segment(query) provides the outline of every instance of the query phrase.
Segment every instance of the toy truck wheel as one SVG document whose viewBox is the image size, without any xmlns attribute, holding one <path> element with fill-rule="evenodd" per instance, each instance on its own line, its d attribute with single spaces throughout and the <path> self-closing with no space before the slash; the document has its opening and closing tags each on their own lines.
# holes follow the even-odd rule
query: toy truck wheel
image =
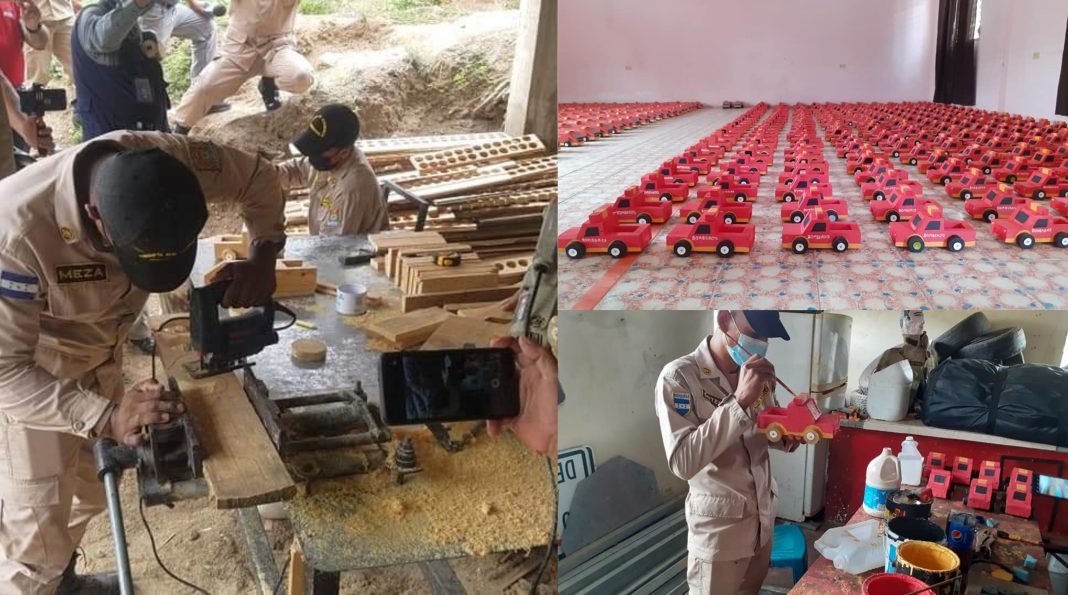
<svg viewBox="0 0 1068 595">
<path fill-rule="evenodd" d="M 661 201 L 671 201 L 672 197 L 670 193 L 662 193 L 659 197 Z"/>
<path fill-rule="evenodd" d="M 909 160 L 909 164 L 913 166 L 916 166 L 917 164 L 918 163 L 916 158 L 912 158 Z"/>
<path fill-rule="evenodd" d="M 701 216 L 697 213 L 690 213 L 687 217 L 686 219 L 688 224 L 696 224 L 700 217 Z"/>
<path fill-rule="evenodd" d="M 871 177 L 868 177 L 865 181 L 864 179 L 864 183 L 873 183 L 876 181 L 875 178 Z"/>
<path fill-rule="evenodd" d="M 894 211 L 889 211 L 886 216 L 886 220 L 890 222 L 896 222 L 900 220 L 900 217 L 898 213 Z"/>
<path fill-rule="evenodd" d="M 897 158 L 900 156 L 899 151 L 896 150 L 892 152 L 892 156 L 893 158 Z"/>
<path fill-rule="evenodd" d="M 804 215 L 801 211 L 794 211 L 790 216 L 790 221 L 793 223 L 800 223 L 803 221 Z"/>
<path fill-rule="evenodd" d="M 832 249 L 836 252 L 841 253 L 847 251 L 849 246 L 847 241 L 843 238 L 840 237 L 835 239 L 832 243 Z"/>
<path fill-rule="evenodd" d="M 806 252 L 808 248 L 808 241 L 804 238 L 797 238 L 793 240 L 792 245 L 793 252 L 797 254 L 802 254 Z"/>
<path fill-rule="evenodd" d="M 1017 180 L 1016 176 L 1009 174 L 1006 179 L 1007 183 L 1012 184 L 1014 184 Z"/>
<path fill-rule="evenodd" d="M 984 175 L 989 175 L 991 172 L 992 171 L 990 167 L 985 167 L 981 169 L 983 170 Z"/>
<path fill-rule="evenodd" d="M 947 242 L 947 249 L 951 252 L 959 252 L 965 247 L 965 243 L 962 238 L 956 236 L 952 236 Z"/>
<path fill-rule="evenodd" d="M 963 200 L 968 200 L 972 198 L 973 196 L 972 192 L 968 190 L 963 190 L 960 195 Z"/>
<path fill-rule="evenodd" d="M 947 185 L 950 180 L 949 176 L 944 176 L 939 180 L 939 184 L 944 186 Z"/>
<path fill-rule="evenodd" d="M 674 181 L 675 184 L 681 184 L 685 183 L 682 179 L 676 178 Z"/>
<path fill-rule="evenodd" d="M 778 424 L 773 424 L 767 428 L 766 433 L 769 442 L 776 443 L 780 442 L 782 440 L 784 433 L 783 428 Z"/>
<path fill-rule="evenodd" d="M 578 242 L 572 242 L 564 249 L 567 256 L 573 259 L 578 259 L 584 257 L 586 250 L 584 245 Z"/>
<path fill-rule="evenodd" d="M 873 199 L 877 201 L 881 201 L 885 199 L 885 194 L 881 191 L 876 191 L 873 195 Z"/>
<path fill-rule="evenodd" d="M 730 213 L 725 213 L 723 218 L 724 224 L 734 224 L 737 220 L 734 214 Z"/>
<path fill-rule="evenodd" d="M 795 198 L 793 194 L 788 192 L 783 195 L 783 198 L 784 202 L 794 202 Z"/>
<path fill-rule="evenodd" d="M 641 214 L 635 219 L 639 223 L 650 224 L 654 221 L 651 216 L 647 214 Z"/>
<path fill-rule="evenodd" d="M 997 212 L 993 210 L 989 210 L 983 213 L 983 219 L 991 223 L 997 219 Z"/>
<path fill-rule="evenodd" d="M 833 222 L 837 222 L 839 219 L 839 217 L 836 211 L 831 210 L 827 212 L 828 219 Z"/>
<path fill-rule="evenodd" d="M 722 257 L 726 258 L 732 256 L 735 252 L 733 243 L 727 240 L 723 240 L 717 247 L 717 254 Z"/>
<path fill-rule="evenodd" d="M 906 246 L 910 252 L 918 253 L 923 251 L 925 247 L 925 244 L 922 238 L 918 236 L 913 236 L 908 239 Z"/>
<path fill-rule="evenodd" d="M 742 185 L 748 185 L 749 183 L 750 182 L 746 179 L 742 179 L 738 182 Z"/>
<path fill-rule="evenodd" d="M 1045 191 L 1040 189 L 1041 190 L 1037 190 L 1034 194 L 1034 198 L 1039 199 L 1045 199 L 1046 197 L 1046 193 Z"/>
<path fill-rule="evenodd" d="M 1018 235 L 1016 239 L 1017 245 L 1025 249 L 1030 249 L 1034 247 L 1035 243 L 1035 238 L 1030 234 L 1025 232 Z"/>
<path fill-rule="evenodd" d="M 681 240 L 674 245 L 673 250 L 676 255 L 680 257 L 687 257 L 691 254 L 692 250 L 690 243 L 684 240 Z"/>
<path fill-rule="evenodd" d="M 1062 232 L 1056 235 L 1054 239 L 1054 245 L 1059 248 L 1068 248 L 1068 233 Z"/>
<path fill-rule="evenodd" d="M 564 146 L 569 148 L 573 146 L 572 143 L 572 141 L 568 140 L 564 142 Z"/>
<path fill-rule="evenodd" d="M 793 181 L 793 179 L 791 178 L 787 178 L 784 182 L 786 186 L 792 185 Z"/>
<path fill-rule="evenodd" d="M 616 241 L 611 244 L 608 249 L 609 255 L 613 258 L 621 258 L 626 255 L 628 251 L 626 245 L 621 241 Z"/>
<path fill-rule="evenodd" d="M 737 193 L 735 197 L 735 201 L 738 202 L 744 202 L 746 201 L 746 197 L 744 193 Z"/>
<path fill-rule="evenodd" d="M 805 443 L 811 445 L 818 443 L 822 436 L 818 428 L 814 426 L 810 426 L 806 428 L 802 437 L 803 437 Z"/>
</svg>

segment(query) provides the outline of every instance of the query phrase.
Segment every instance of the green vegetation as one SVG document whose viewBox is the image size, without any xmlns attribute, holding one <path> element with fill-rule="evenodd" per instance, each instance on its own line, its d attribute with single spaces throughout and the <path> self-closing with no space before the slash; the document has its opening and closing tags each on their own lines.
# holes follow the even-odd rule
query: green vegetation
<svg viewBox="0 0 1068 595">
<path fill-rule="evenodd" d="M 457 69 L 453 76 L 452 81 L 453 85 L 456 90 L 461 91 L 473 85 L 484 85 L 490 78 L 492 73 L 489 65 L 482 54 L 472 54 L 467 56 L 464 60 L 457 65 Z"/>
<path fill-rule="evenodd" d="M 336 12 L 340 12 L 342 2 L 335 0 L 300 0 L 299 7 L 299 13 L 309 15 L 318 15 L 331 14 Z"/>
<path fill-rule="evenodd" d="M 176 105 L 190 85 L 191 51 L 191 44 L 188 39 L 171 38 L 166 55 L 162 63 L 164 78 L 169 84 L 168 91 L 172 104 Z"/>
</svg>

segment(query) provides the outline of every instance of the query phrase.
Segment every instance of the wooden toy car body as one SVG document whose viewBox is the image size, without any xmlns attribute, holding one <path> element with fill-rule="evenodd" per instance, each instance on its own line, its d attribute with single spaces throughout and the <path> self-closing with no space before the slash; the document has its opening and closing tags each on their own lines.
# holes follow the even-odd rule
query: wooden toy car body
<svg viewBox="0 0 1068 595">
<path fill-rule="evenodd" d="M 758 192 L 758 182 L 750 180 L 748 177 L 731 174 L 720 174 L 714 178 L 715 182 L 711 181 L 716 174 L 713 172 L 710 176 L 710 184 L 716 185 L 739 202 L 750 201 L 755 200 Z"/>
<path fill-rule="evenodd" d="M 970 485 L 974 469 L 974 461 L 969 457 L 957 456 L 954 460 L 951 469 L 952 478 L 954 483 L 964 485 Z"/>
<path fill-rule="evenodd" d="M 859 248 L 861 241 L 861 233 L 858 223 L 846 221 L 831 221 L 821 209 L 815 209 L 805 214 L 801 223 L 784 223 L 782 234 L 782 247 L 791 250 L 797 254 L 802 254 L 811 249 L 831 249 L 837 252 L 844 252 L 850 248 Z"/>
<path fill-rule="evenodd" d="M 1021 208 L 1026 208 L 1031 204 L 1031 199 L 1017 196 L 1013 193 L 998 189 L 990 188 L 985 195 L 967 200 L 964 205 L 965 211 L 974 219 L 992 222 L 998 219 L 1009 218 Z"/>
<path fill-rule="evenodd" d="M 951 471 L 944 469 L 932 468 L 929 476 L 927 485 L 932 491 L 933 497 L 944 499 L 948 499 L 953 482 Z"/>
<path fill-rule="evenodd" d="M 890 223 L 889 229 L 891 240 L 895 246 L 905 248 L 913 252 L 922 252 L 926 246 L 945 247 L 954 253 L 966 247 L 975 245 L 976 232 L 970 225 L 963 221 L 949 220 L 921 215 L 916 215 L 911 220 Z"/>
<path fill-rule="evenodd" d="M 986 176 L 980 169 L 971 168 L 957 179 L 954 179 L 945 185 L 947 194 L 952 198 L 957 198 L 966 200 L 982 193 L 988 184 L 996 183 L 996 179 Z"/>
<path fill-rule="evenodd" d="M 883 176 L 902 177 L 907 178 L 907 173 L 903 170 L 896 170 L 891 162 L 882 161 L 863 167 L 853 174 L 854 180 L 857 184 L 862 186 L 867 183 L 873 183 Z"/>
<path fill-rule="evenodd" d="M 635 224 L 619 223 L 602 210 L 597 210 L 581 226 L 569 229 L 561 233 L 558 238 L 558 249 L 564 252 L 569 258 L 575 259 L 584 257 L 586 253 L 607 253 L 614 258 L 621 258 L 629 253 L 639 253 L 651 242 L 652 236 L 651 226 L 643 223 Z"/>
<path fill-rule="evenodd" d="M 656 224 L 663 223 L 670 219 L 673 212 L 672 203 L 667 201 L 647 201 L 641 196 L 629 196 L 625 194 L 616 199 L 614 203 L 605 204 L 601 208 L 609 217 L 620 223 L 637 223 Z"/>
<path fill-rule="evenodd" d="M 708 158 L 697 155 L 692 155 L 688 153 L 683 155 L 677 156 L 671 160 L 674 167 L 680 170 L 688 170 L 697 172 L 700 175 L 706 175 L 711 171 L 711 167 L 715 164 Z"/>
<path fill-rule="evenodd" d="M 991 508 L 995 487 L 988 479 L 978 478 L 971 481 L 966 503 L 970 508 L 989 511 Z"/>
<path fill-rule="evenodd" d="M 961 173 L 966 170 L 966 166 L 960 158 L 948 158 L 937 167 L 928 169 L 925 176 L 933 183 L 941 185 L 945 185 L 952 180 L 952 175 Z"/>
<path fill-rule="evenodd" d="M 1068 197 L 1068 179 L 1058 175 L 1048 168 L 1043 168 L 1031 174 L 1026 180 L 1016 182 L 1014 186 L 1015 192 L 1020 195 L 1036 199 L 1043 199 L 1053 196 Z"/>
<path fill-rule="evenodd" d="M 1001 470 L 1001 466 L 999 462 L 995 461 L 984 460 L 980 467 L 979 474 L 979 478 L 987 480 L 994 489 L 996 489 L 1000 486 Z"/>
<path fill-rule="evenodd" d="M 887 200 L 879 201 L 874 200 L 868 204 L 871 212 L 876 221 L 896 222 L 904 219 L 909 219 L 919 214 L 931 217 L 942 218 L 942 207 L 933 200 L 921 197 L 910 191 L 897 191 L 890 193 Z"/>
<path fill-rule="evenodd" d="M 845 200 L 825 197 L 817 192 L 815 194 L 810 193 L 797 202 L 789 202 L 782 205 L 780 211 L 780 217 L 783 222 L 801 223 L 806 213 L 818 209 L 822 210 L 830 221 L 848 220 L 848 204 Z"/>
<path fill-rule="evenodd" d="M 780 442 L 784 436 L 800 436 L 806 444 L 814 444 L 823 439 L 833 439 L 839 429 L 841 418 L 840 414 L 822 412 L 814 399 L 802 394 L 790 401 L 786 407 L 767 406 L 757 414 L 757 431 L 765 434 L 770 442 Z"/>
<path fill-rule="evenodd" d="M 865 199 L 879 201 L 885 200 L 889 194 L 898 193 L 906 193 L 911 192 L 917 195 L 922 194 L 922 186 L 919 182 L 908 179 L 907 173 L 900 170 L 896 170 L 894 175 L 882 178 L 871 183 L 866 183 L 862 185 L 862 193 Z"/>
<path fill-rule="evenodd" d="M 1052 214 L 1048 208 L 1033 202 L 1025 207 L 1019 209 L 1007 218 L 997 220 L 993 222 L 991 228 L 996 237 L 1004 243 L 1014 243 L 1025 249 L 1033 248 L 1036 243 L 1051 243 L 1060 248 L 1068 248 L 1068 218 Z"/>
<path fill-rule="evenodd" d="M 973 167 L 978 167 L 985 175 L 991 175 L 994 169 L 999 168 L 1004 164 L 1006 157 L 1002 151 L 993 149 L 988 149 L 969 164 Z"/>
<path fill-rule="evenodd" d="M 584 138 L 580 136 L 575 129 L 565 129 L 561 128 L 558 133 L 559 146 L 564 147 L 571 147 L 578 146 L 584 143 Z"/>
<path fill-rule="evenodd" d="M 680 214 L 684 214 L 684 218 L 688 224 L 695 224 L 705 212 L 716 209 L 723 223 L 749 223 L 752 217 L 753 204 L 748 202 L 739 202 L 728 199 L 728 195 L 720 189 L 713 189 L 719 192 L 719 195 L 706 195 L 697 199 L 696 203 L 688 203 L 680 208 Z"/>
<path fill-rule="evenodd" d="M 945 151 L 941 149 L 932 149 L 925 159 L 918 161 L 917 168 L 920 173 L 926 175 L 932 168 L 936 168 L 943 162 L 950 158 L 950 155 Z"/>
<path fill-rule="evenodd" d="M 1068 198 L 1057 198 L 1052 200 L 1050 204 L 1050 208 L 1061 215 L 1068 217 Z"/>
<path fill-rule="evenodd" d="M 1018 157 L 1007 161 L 1000 167 L 992 170 L 990 175 L 994 176 L 998 180 L 1006 183 L 1013 184 L 1021 177 L 1025 176 L 1030 171 L 1030 167 L 1026 159 L 1019 158 Z"/>
<path fill-rule="evenodd" d="M 653 173 L 642 176 L 641 183 L 641 189 L 648 195 L 655 193 L 663 200 L 669 200 L 673 202 L 682 202 L 688 198 L 690 191 L 690 187 L 684 183 L 677 183 L 669 179 L 658 173 Z"/>
<path fill-rule="evenodd" d="M 729 257 L 738 252 L 746 253 L 751 250 L 755 242 L 755 226 L 748 224 L 732 224 L 724 223 L 717 209 L 704 212 L 695 224 L 678 224 L 669 231 L 666 238 L 667 245 L 676 256 L 685 257 L 694 252 L 714 252 L 723 257 Z"/>
<path fill-rule="evenodd" d="M 918 144 L 907 151 L 902 153 L 899 160 L 902 165 L 912 165 L 917 166 L 931 155 L 931 151 L 926 145 Z"/>
<path fill-rule="evenodd" d="M 1030 518 L 1032 511 L 1032 498 L 1033 494 L 1031 486 L 1028 484 L 1017 482 L 1011 482 L 1006 491 L 1005 514 L 1022 518 Z"/>
<path fill-rule="evenodd" d="M 814 170 L 805 168 L 801 168 L 793 171 L 784 171 L 779 174 L 776 187 L 776 194 L 778 194 L 779 187 L 791 184 L 796 180 L 807 180 L 810 184 L 819 183 L 829 183 L 829 176 L 827 172 Z"/>
<path fill-rule="evenodd" d="M 808 179 L 802 178 L 795 178 L 788 184 L 783 184 L 776 187 L 776 200 L 782 202 L 793 202 L 798 200 L 803 196 L 810 195 L 815 192 L 828 197 L 832 192 L 831 186 L 825 182 L 812 183 Z"/>
</svg>

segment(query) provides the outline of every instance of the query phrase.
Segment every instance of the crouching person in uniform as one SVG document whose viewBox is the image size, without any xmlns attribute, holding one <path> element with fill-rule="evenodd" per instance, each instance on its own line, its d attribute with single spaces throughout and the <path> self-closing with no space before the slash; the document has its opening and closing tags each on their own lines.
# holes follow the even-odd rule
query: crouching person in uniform
<svg viewBox="0 0 1068 595">
<path fill-rule="evenodd" d="M 776 311 L 718 311 L 714 333 L 702 340 L 695 351 L 666 365 L 657 381 L 655 407 L 671 472 L 690 483 L 685 509 L 688 527 L 688 579 L 690 594 L 757 594 L 769 569 L 776 507 L 776 490 L 770 467 L 767 438 L 756 430 L 756 414 L 775 389 L 774 367 L 765 357 L 769 338 L 790 339 Z M 781 447 L 791 452 L 798 446 L 798 439 L 784 438 Z"/>
<path fill-rule="evenodd" d="M 233 281 L 223 302 L 240 307 L 265 303 L 275 288 L 275 258 L 283 243 L 283 195 L 273 167 L 257 156 L 226 147 L 162 133 L 113 132 L 73 148 L 0 181 L 0 219 L 9 223 L 0 227 L 0 593 L 86 592 L 80 589 L 117 587 L 115 578 L 75 576 L 73 555 L 90 519 L 105 508 L 102 484 L 97 480 L 91 441 L 106 436 L 130 445 L 137 444 L 141 426 L 165 422 L 182 410 L 155 380 L 143 380 L 124 392 L 122 377 L 122 345 L 149 293 L 173 290 L 189 276 L 196 254 L 197 238 L 208 216 L 206 200 L 238 202 L 253 241 L 251 259 L 230 264 L 224 273 Z"/>
</svg>

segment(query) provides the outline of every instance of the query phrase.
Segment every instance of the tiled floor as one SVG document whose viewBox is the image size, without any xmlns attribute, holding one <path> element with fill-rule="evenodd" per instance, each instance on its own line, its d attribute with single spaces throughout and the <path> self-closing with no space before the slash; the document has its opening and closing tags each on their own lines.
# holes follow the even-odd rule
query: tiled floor
<svg viewBox="0 0 1068 595">
<path fill-rule="evenodd" d="M 842 255 L 820 249 L 798 256 L 780 248 L 780 204 L 774 200 L 774 184 L 783 166 L 786 125 L 768 174 L 762 180 L 752 219 L 758 230 L 755 250 L 725 260 L 709 253 L 683 258 L 674 256 L 664 242 L 668 230 L 681 220 L 676 217 L 666 224 L 654 227 L 654 240 L 596 306 L 600 309 L 661 309 L 760 308 L 771 309 L 1068 308 L 1068 251 L 1043 244 L 1029 251 L 998 242 L 984 222 L 972 221 L 978 232 L 977 245 L 954 254 L 942 249 L 928 249 L 916 255 L 892 246 L 886 223 L 875 222 L 858 187 L 830 145 L 826 149 L 833 195 L 849 202 L 851 220 L 860 222 L 863 245 Z M 579 225 L 594 208 L 613 199 L 645 173 L 744 112 L 711 108 L 692 112 L 560 153 L 560 230 Z M 600 254 L 577 260 L 560 257 L 560 303 L 569 310 L 616 261 Z M 942 187 L 931 183 L 913 167 L 902 166 L 924 186 L 924 195 L 941 203 L 947 218 L 968 219 L 961 201 L 949 198 Z"/>
</svg>

